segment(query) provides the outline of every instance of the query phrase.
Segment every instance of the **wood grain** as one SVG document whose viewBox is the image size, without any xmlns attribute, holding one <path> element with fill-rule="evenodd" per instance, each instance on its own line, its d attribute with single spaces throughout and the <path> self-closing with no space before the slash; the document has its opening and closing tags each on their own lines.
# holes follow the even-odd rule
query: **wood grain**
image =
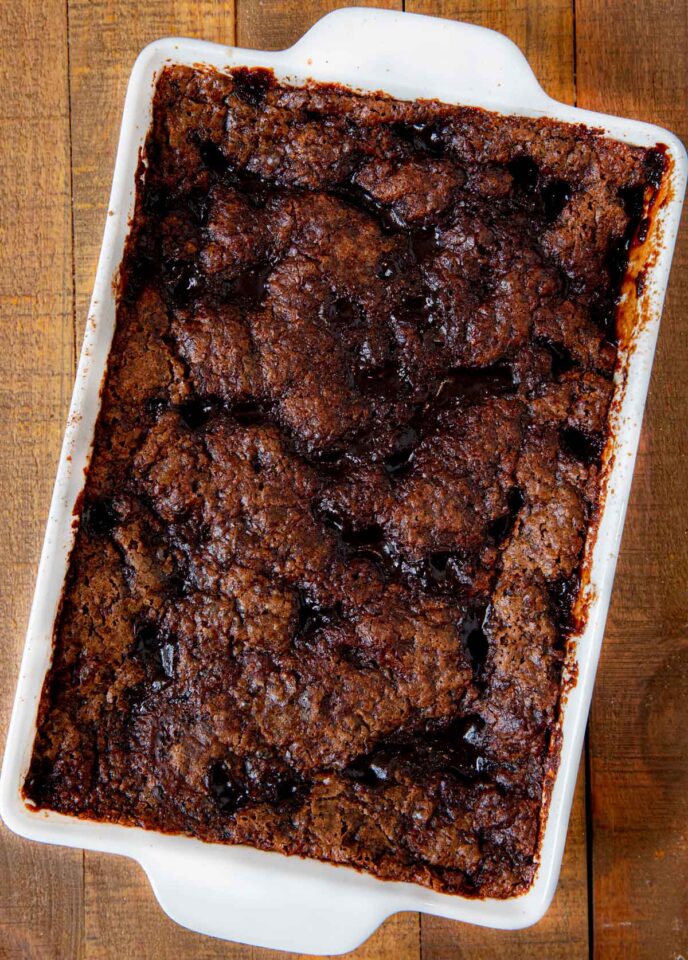
<svg viewBox="0 0 688 960">
<path fill-rule="evenodd" d="M 0 498 L 1 507 L 0 608 L 7 631 L 0 652 L 0 738 L 8 719 L 49 497 L 105 217 L 125 86 L 133 60 L 143 45 L 159 36 L 175 34 L 262 48 L 288 47 L 324 12 L 352 3 L 318 0 L 80 0 L 7 0 L 0 6 L 1 150 L 0 204 Z M 687 530 L 684 484 L 688 434 L 684 412 L 688 389 L 688 345 L 680 327 L 688 305 L 688 245 L 682 240 L 675 261 L 591 723 L 591 887 L 586 872 L 585 781 L 580 776 L 560 887 L 548 916 L 538 927 L 510 935 L 481 929 L 408 914 L 393 917 L 351 957 L 361 960 L 478 960 L 522 958 L 623 960 L 688 957 L 688 733 L 684 717 L 688 693 L 688 640 L 686 628 Z M 523 49 L 546 90 L 554 97 L 597 109 L 655 120 L 688 138 L 688 0 L 657 0 L 643 5 L 617 0 L 574 0 L 556 0 L 407 0 L 405 9 L 467 20 L 503 31 Z M 142 870 L 127 860 L 29 844 L 0 827 L 0 960 L 164 960 L 181 957 L 191 960 L 286 960 L 287 955 L 217 941 L 183 931 L 161 913 Z M 368 5 L 400 7 L 401 2 L 379 0 Z M 589 940 L 587 898 L 593 903 Z"/>
<path fill-rule="evenodd" d="M 688 355 L 685 326 L 688 303 L 688 246 L 684 229 L 678 246 L 661 332 L 608 626 L 594 700 L 590 738 L 591 756 L 594 955 L 599 960 L 650 960 L 688 956 L 688 727 L 685 722 L 688 699 L 688 635 L 686 627 L 686 585 L 688 577 L 687 517 L 685 484 L 688 447 L 688 427 L 685 414 Z M 613 0 L 576 0 L 579 104 L 583 106 L 656 122 L 688 139 L 686 92 L 688 72 L 688 7 L 685 2 L 656 2 L 648 6 Z"/>
<path fill-rule="evenodd" d="M 550 960 L 577 960 L 588 956 L 588 913 L 587 858 L 585 826 L 585 774 L 581 768 L 559 889 L 545 920 L 533 928 L 510 934 L 460 925 L 441 919 L 423 916 L 421 920 L 423 960 L 452 960 L 460 958 L 485 960 L 530 957 L 546 957 Z M 524 52 L 542 85 L 551 96 L 569 102 L 575 101 L 574 73 L 573 10 L 569 0 L 530 0 L 526 2 L 459 0 L 407 0 L 406 9 L 412 12 L 441 15 L 495 29 L 509 36 Z"/>
<path fill-rule="evenodd" d="M 237 13 L 237 43 L 242 46 L 266 49 L 280 49 L 291 45 L 320 17 L 331 10 L 343 6 L 375 6 L 401 9 L 401 3 L 393 0 L 379 0 L 373 3 L 324 2 L 320 0 L 289 0 L 276 3 L 259 0 L 240 0 Z M 389 919 L 359 950 L 352 954 L 358 960 L 420 960 L 420 922 L 417 914 L 401 914 Z M 254 948 L 251 960 L 285 960 L 293 955 L 262 950 Z"/>
<path fill-rule="evenodd" d="M 320 18 L 329 12 L 342 7 L 367 6 L 382 8 L 402 9 L 402 0 L 333 0 L 255 0 L 238 0 L 237 25 L 237 42 L 238 46 L 262 49 L 283 49 L 294 43 L 311 26 Z"/>
<path fill-rule="evenodd" d="M 229 44 L 234 43 L 234 4 L 209 0 L 148 0 L 144 5 L 132 0 L 69 0 L 69 64 L 70 68 L 76 304 L 76 338 L 79 343 L 86 317 L 104 225 L 125 90 L 130 70 L 139 51 L 152 40 L 171 35 L 199 37 Z M 182 956 L 195 960 L 224 957 L 242 960 L 249 956 L 247 949 L 191 934 L 171 922 L 159 909 L 144 873 L 132 862 L 88 852 L 84 853 L 84 886 L 85 912 L 83 953 L 85 960 L 138 957 L 159 960 Z"/>
<path fill-rule="evenodd" d="M 127 81 L 137 55 L 147 43 L 164 36 L 189 36 L 233 45 L 235 34 L 233 0 L 147 0 L 144 4 L 133 0 L 69 0 L 69 53 L 73 174 L 76 302 L 76 329 L 79 344 L 85 323 L 104 226 Z"/>
<path fill-rule="evenodd" d="M 575 98 L 574 79 L 573 8 L 571 0 L 407 0 L 405 7 L 406 11 L 450 18 L 472 23 L 493 29 L 505 34 L 518 45 L 525 54 L 541 85 L 554 98 L 573 103 Z"/>
<path fill-rule="evenodd" d="M 67 411 L 74 368 L 72 325 L 72 266 L 66 13 L 64 0 L 47 0 L 39 6 L 28 0 L 0 5 L 0 37 L 9 39 L 0 46 L 0 75 L 3 93 L 0 103 L 1 172 L 0 177 L 0 413 L 0 502 L 2 506 L 2 548 L 0 552 L 0 615 L 5 633 L 0 648 L 0 732 L 8 722 L 46 515 Z M 79 957 L 82 919 L 82 857 L 79 851 L 53 850 L 18 839 L 0 824 L 0 959 Z"/>
<path fill-rule="evenodd" d="M 84 948 L 83 955 L 86 960 L 185 960 L 252 960 L 251 947 L 225 942 L 193 933 L 178 926 L 162 911 L 141 868 L 128 859 L 88 853 L 86 867 Z"/>
</svg>

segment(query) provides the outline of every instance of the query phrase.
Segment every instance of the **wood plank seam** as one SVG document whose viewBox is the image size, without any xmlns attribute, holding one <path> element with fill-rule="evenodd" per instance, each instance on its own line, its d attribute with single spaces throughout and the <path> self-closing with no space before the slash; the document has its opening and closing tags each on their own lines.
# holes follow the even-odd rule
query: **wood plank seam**
<svg viewBox="0 0 688 960">
<path fill-rule="evenodd" d="M 590 718 L 586 730 L 583 749 L 585 776 L 585 817 L 586 851 L 587 893 L 588 944 L 588 951 L 590 960 L 594 958 L 594 903 L 593 884 L 594 880 L 593 871 L 593 827 L 591 781 L 591 767 L 589 734 Z M 577 37 L 576 0 L 572 0 L 572 55 L 574 106 L 578 106 L 578 56 Z"/>
<path fill-rule="evenodd" d="M 75 242 L 74 205 L 74 174 L 73 151 L 72 102 L 70 41 L 70 9 L 69 0 L 65 0 L 65 9 L 66 27 L 65 42 L 67 97 L 69 164 L 69 185 L 70 191 L 69 204 L 71 239 L 72 326 L 73 342 L 73 365 L 72 374 L 74 378 L 79 358 L 77 331 L 76 298 L 76 265 Z"/>
<path fill-rule="evenodd" d="M 588 947 L 590 960 L 594 958 L 594 906 L 593 883 L 593 821 L 591 783 L 591 764 L 589 734 L 587 729 L 584 744 L 585 778 L 585 808 L 586 842 L 587 895 L 588 927 Z"/>
<path fill-rule="evenodd" d="M 65 42 L 67 97 L 69 164 L 69 182 L 70 192 L 69 203 L 71 238 L 72 328 L 72 379 L 75 378 L 80 355 L 78 335 L 76 276 L 75 224 L 74 209 L 75 200 L 74 185 L 73 136 L 72 95 L 71 54 L 71 21 L 69 0 L 65 0 L 65 11 L 66 27 Z M 85 914 L 86 892 L 86 851 L 81 849 L 81 896 L 82 908 L 80 918 L 81 927 L 79 945 L 79 960 L 83 957 L 85 946 L 86 919 Z"/>
<path fill-rule="evenodd" d="M 576 19 L 576 0 L 571 0 L 572 4 L 572 64 L 573 82 L 574 106 L 578 106 L 577 74 L 578 68 L 578 63 L 577 59 L 578 55 L 577 46 Z"/>
<path fill-rule="evenodd" d="M 0 471 L 4 538 L 0 559 L 2 617 L 9 630 L 1 652 L 0 751 L 14 692 L 42 537 L 74 369 L 71 192 L 71 166 L 66 65 L 67 22 L 65 0 L 46 0 L 42 4 L 14 0 L 0 6 L 2 45 L 0 61 L 4 95 L 0 118 L 3 136 L 0 217 L 0 299 L 3 311 L 1 369 L 3 424 L 0 440 L 3 467 Z M 82 860 L 78 851 L 47 848 L 16 837 L 0 824 L 0 957 L 6 960 L 37 958 L 64 960 L 80 957 Z"/>
<path fill-rule="evenodd" d="M 593 827 L 591 781 L 591 769 L 589 731 L 591 721 L 589 717 L 586 729 L 583 751 L 585 778 L 585 829 L 586 851 L 587 895 L 588 945 L 588 952 L 590 960 L 594 959 L 594 928 L 593 859 Z M 578 52 L 577 39 L 576 0 L 571 0 L 572 6 L 572 62 L 573 84 L 573 105 L 578 107 Z"/>
</svg>

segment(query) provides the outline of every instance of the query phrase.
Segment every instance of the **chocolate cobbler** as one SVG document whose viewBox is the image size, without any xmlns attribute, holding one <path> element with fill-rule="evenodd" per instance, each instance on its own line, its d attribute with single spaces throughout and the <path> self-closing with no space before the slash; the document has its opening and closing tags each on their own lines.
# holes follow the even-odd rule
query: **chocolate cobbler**
<svg viewBox="0 0 688 960">
<path fill-rule="evenodd" d="M 663 153 L 617 143 L 583 127 L 318 85 L 290 88 L 263 70 L 218 71 L 169 65 L 158 79 L 151 128 L 139 170 L 136 208 L 120 276 L 116 327 L 95 438 L 25 793 L 30 803 L 68 814 L 327 860 L 462 895 L 508 897 L 525 890 L 534 877 L 547 779 L 554 769 L 563 671 L 587 532 L 595 521 L 616 358 L 615 307 L 634 230 L 664 166 Z"/>
</svg>

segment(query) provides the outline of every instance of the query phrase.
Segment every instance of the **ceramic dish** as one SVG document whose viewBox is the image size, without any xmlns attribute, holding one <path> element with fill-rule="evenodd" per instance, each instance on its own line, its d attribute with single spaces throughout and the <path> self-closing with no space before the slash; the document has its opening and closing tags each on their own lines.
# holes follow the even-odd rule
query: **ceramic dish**
<svg viewBox="0 0 688 960">
<path fill-rule="evenodd" d="M 162 908 L 176 921 L 202 933 L 261 946 L 314 954 L 334 954 L 355 948 L 388 916 L 399 911 L 418 911 L 497 928 L 516 929 L 537 922 L 545 912 L 556 888 L 589 706 L 619 546 L 659 322 L 686 179 L 686 154 L 680 142 L 665 130 L 643 123 L 601 115 L 557 103 L 543 92 L 519 49 L 503 36 L 476 26 L 407 14 L 358 8 L 337 11 L 322 19 L 292 48 L 279 52 L 258 52 L 181 39 L 162 39 L 145 48 L 134 66 L 128 87 L 109 211 L 80 362 L 52 501 L 0 783 L 0 813 L 11 830 L 34 840 L 121 854 L 136 859 L 146 871 Z M 383 90 L 400 99 L 431 98 L 492 109 L 501 113 L 546 117 L 603 128 L 611 137 L 641 146 L 665 144 L 670 168 L 648 240 L 636 254 L 635 269 L 645 266 L 645 288 L 637 301 L 626 283 L 626 315 L 631 328 L 624 340 L 613 408 L 612 440 L 606 451 L 606 489 L 599 529 L 587 544 L 586 626 L 576 639 L 571 685 L 562 709 L 561 760 L 544 813 L 539 867 L 529 892 L 508 900 L 472 900 L 443 894 L 412 884 L 381 881 L 352 869 L 248 848 L 219 845 L 122 826 L 85 821 L 27 807 L 20 794 L 35 735 L 37 704 L 51 656 L 53 629 L 73 539 L 73 510 L 82 488 L 100 402 L 100 390 L 115 322 L 114 285 L 132 213 L 139 151 L 148 130 L 155 77 L 168 62 L 191 65 L 201 63 L 220 69 L 240 65 L 272 68 L 280 80 L 299 84 L 310 78 L 372 91 Z"/>
</svg>

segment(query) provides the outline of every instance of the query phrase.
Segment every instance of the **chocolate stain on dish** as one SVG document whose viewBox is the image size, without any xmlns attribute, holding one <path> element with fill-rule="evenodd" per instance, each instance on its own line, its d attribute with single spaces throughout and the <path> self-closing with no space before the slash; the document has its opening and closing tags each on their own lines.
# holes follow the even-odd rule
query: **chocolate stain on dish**
<svg viewBox="0 0 688 960">
<path fill-rule="evenodd" d="M 27 801 L 66 813 L 318 858 L 472 897 L 511 897 L 527 890 L 533 878 L 561 740 L 561 705 L 573 680 L 575 638 L 585 623 L 590 554 L 611 457 L 609 349 L 622 356 L 627 336 L 621 320 L 637 253 L 651 246 L 654 207 L 668 178 L 660 153 L 602 141 L 593 130 L 552 122 L 499 117 L 481 110 L 357 94 L 335 85 L 281 87 L 269 71 L 215 72 L 169 66 L 157 84 L 151 133 L 139 161 L 137 203 L 118 284 L 117 322 L 86 490 L 74 511 L 81 520 L 56 629 L 53 664 L 44 689 L 34 756 L 24 790 Z M 588 175 L 566 165 L 565 138 L 593 153 L 605 190 L 583 255 L 576 243 Z"/>
</svg>

